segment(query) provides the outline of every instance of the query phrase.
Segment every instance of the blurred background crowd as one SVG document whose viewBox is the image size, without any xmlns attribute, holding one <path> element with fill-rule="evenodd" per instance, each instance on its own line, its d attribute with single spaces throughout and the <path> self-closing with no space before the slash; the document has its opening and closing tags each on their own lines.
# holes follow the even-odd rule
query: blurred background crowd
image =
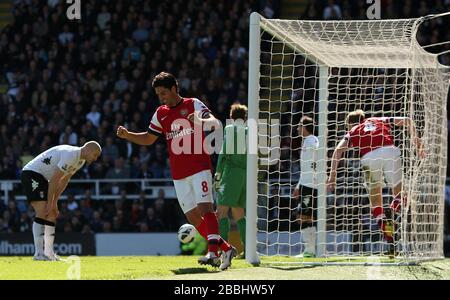
<svg viewBox="0 0 450 300">
<path fill-rule="evenodd" d="M 181 96 L 198 98 L 206 104 L 217 118 L 223 121 L 227 118 L 229 107 L 235 101 L 247 104 L 248 58 L 248 33 L 249 13 L 256 11 L 268 18 L 282 17 L 291 1 L 273 0 L 208 0 L 183 0 L 161 1 L 156 0 L 112 1 L 82 0 L 82 21 L 68 21 L 66 15 L 66 2 L 58 0 L 15 0 L 12 12 L 12 21 L 0 31 L 0 65 L 1 77 L 0 112 L 0 179 L 18 179 L 23 165 L 42 151 L 59 144 L 81 145 L 87 140 L 96 140 L 104 147 L 100 160 L 77 173 L 73 178 L 84 179 L 144 178 L 155 179 L 171 178 L 165 143 L 162 139 L 153 147 L 140 147 L 115 138 L 117 125 L 124 125 L 132 131 L 146 131 L 152 114 L 160 104 L 151 86 L 152 78 L 162 70 L 173 73 L 178 78 Z M 111 193 L 121 196 L 116 200 L 92 200 L 92 190 L 66 192 L 68 199 L 61 204 L 57 230 L 68 232 L 129 232 L 174 231 L 185 221 L 176 199 L 168 198 L 161 189 L 156 199 L 146 199 L 144 191 L 138 191 L 139 199 L 129 200 L 126 195 L 136 191 L 136 187 L 120 186 L 111 189 Z M 347 0 L 309 0 L 304 2 L 305 10 L 294 18 L 315 20 L 346 19 L 366 19 L 367 1 Z M 417 1 L 413 0 L 405 1 L 382 0 L 382 18 L 408 18 L 450 10 L 450 0 Z M 5 204 L 2 197 L 0 204 L 0 232 L 20 232 L 31 231 L 32 212 L 26 203 L 12 200 Z M 443 36 L 450 40 L 449 23 L 432 21 L 418 40 L 424 44 L 434 43 Z M 450 65 L 449 56 L 442 56 L 442 63 Z"/>
</svg>

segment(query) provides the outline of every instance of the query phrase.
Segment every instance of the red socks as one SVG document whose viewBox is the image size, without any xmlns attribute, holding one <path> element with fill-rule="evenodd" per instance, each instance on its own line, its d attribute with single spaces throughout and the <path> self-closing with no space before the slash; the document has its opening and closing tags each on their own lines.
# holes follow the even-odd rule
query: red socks
<svg viewBox="0 0 450 300">
<path fill-rule="evenodd" d="M 219 228 L 217 218 L 215 214 L 216 213 L 210 212 L 203 215 L 204 222 L 206 222 L 206 226 L 208 234 L 208 236 L 211 235 L 218 235 L 219 231 Z"/>
<path fill-rule="evenodd" d="M 208 252 L 214 252 L 217 256 L 218 246 L 223 251 L 227 251 L 232 247 L 228 243 L 221 238 L 219 234 L 219 228 L 217 218 L 215 213 L 209 212 L 204 215 L 201 224 L 197 228 L 198 232 L 208 241 Z"/>
<path fill-rule="evenodd" d="M 379 206 L 375 207 L 374 207 L 372 212 L 373 216 L 376 220 L 378 224 L 382 221 L 381 220 L 386 218 L 386 216 L 384 214 L 383 208 Z"/>
</svg>

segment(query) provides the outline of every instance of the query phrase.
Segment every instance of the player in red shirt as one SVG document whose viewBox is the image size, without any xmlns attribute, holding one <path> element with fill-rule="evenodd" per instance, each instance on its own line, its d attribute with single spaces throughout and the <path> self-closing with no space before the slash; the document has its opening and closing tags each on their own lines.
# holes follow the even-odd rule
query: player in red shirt
<svg viewBox="0 0 450 300">
<path fill-rule="evenodd" d="M 414 123 L 410 118 L 395 117 L 387 118 L 365 118 L 365 113 L 361 110 L 356 110 L 348 115 L 346 119 L 346 125 L 349 130 L 337 146 L 333 154 L 330 174 L 327 183 L 329 191 L 333 190 L 335 185 L 337 168 L 340 160 L 344 152 L 351 147 L 359 148 L 361 163 L 370 197 L 370 201 L 373 215 L 383 232 L 385 239 L 389 242 L 393 242 L 393 222 L 387 219 L 382 206 L 382 198 L 383 176 L 386 182 L 390 185 L 394 199 L 390 206 L 394 213 L 399 213 L 401 208 L 402 204 L 406 204 L 406 195 L 402 195 L 402 171 L 401 152 L 399 148 L 394 145 L 394 139 L 390 131 L 392 126 L 406 126 L 409 130 L 410 137 L 414 142 L 417 147 L 417 153 L 421 159 L 425 156 L 422 141 L 417 135 Z"/>
<path fill-rule="evenodd" d="M 196 227 L 199 232 L 208 242 L 208 253 L 199 259 L 199 264 L 208 264 L 223 270 L 227 269 L 231 264 L 231 260 L 236 256 L 237 250 L 219 236 L 218 220 L 213 207 L 211 161 L 203 146 L 204 136 L 203 127 L 210 128 L 218 125 L 218 121 L 200 100 L 193 98 L 183 98 L 178 93 L 178 82 L 172 74 L 162 72 L 155 77 L 152 84 L 155 91 L 163 105 L 158 107 L 152 118 L 147 132 L 134 133 L 121 126 L 117 130 L 117 136 L 140 145 L 152 145 L 160 136 L 166 139 L 171 169 L 177 196 L 179 203 L 189 222 Z M 218 257 L 218 247 L 222 250 L 222 258 Z"/>
</svg>

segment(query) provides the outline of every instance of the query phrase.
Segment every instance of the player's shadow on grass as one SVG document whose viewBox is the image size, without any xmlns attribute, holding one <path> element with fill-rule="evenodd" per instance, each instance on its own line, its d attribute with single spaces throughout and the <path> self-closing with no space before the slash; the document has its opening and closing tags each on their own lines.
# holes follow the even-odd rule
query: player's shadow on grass
<svg viewBox="0 0 450 300">
<path fill-rule="evenodd" d="M 192 274 L 205 273 L 216 273 L 220 271 L 216 270 L 208 270 L 208 268 L 204 267 L 197 267 L 195 268 L 183 268 L 172 270 L 171 271 L 176 275 Z"/>
<path fill-rule="evenodd" d="M 288 267 L 272 266 L 268 267 L 271 268 L 286 271 L 292 271 L 304 269 L 315 268 L 320 266 L 317 265 L 309 265 L 305 266 L 296 266 Z"/>
</svg>

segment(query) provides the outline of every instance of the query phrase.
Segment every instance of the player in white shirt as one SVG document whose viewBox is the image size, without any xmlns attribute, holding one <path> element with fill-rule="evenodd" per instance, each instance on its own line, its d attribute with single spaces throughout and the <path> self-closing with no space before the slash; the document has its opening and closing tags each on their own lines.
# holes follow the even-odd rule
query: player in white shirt
<svg viewBox="0 0 450 300">
<path fill-rule="evenodd" d="M 21 180 L 24 191 L 28 201 L 35 211 L 35 217 L 32 228 L 35 248 L 34 260 L 60 260 L 53 250 L 53 244 L 54 240 L 56 219 L 59 213 L 57 203 L 59 198 L 66 188 L 70 179 L 85 163 L 89 164 L 96 160 L 100 155 L 102 150 L 100 145 L 94 141 L 89 141 L 81 147 L 66 145 L 62 145 L 53 147 L 40 154 L 23 167 L 21 175 Z"/>
<path fill-rule="evenodd" d="M 312 118 L 305 116 L 301 119 L 298 129 L 299 135 L 303 137 L 301 155 L 300 162 L 301 160 L 300 179 L 292 194 L 293 198 L 299 200 L 297 211 L 297 219 L 301 227 L 302 237 L 305 244 L 305 251 L 299 256 L 306 257 L 315 257 L 315 247 L 317 200 L 316 177 L 317 151 L 319 146 L 319 142 L 317 137 L 313 135 L 314 124 Z"/>
</svg>

